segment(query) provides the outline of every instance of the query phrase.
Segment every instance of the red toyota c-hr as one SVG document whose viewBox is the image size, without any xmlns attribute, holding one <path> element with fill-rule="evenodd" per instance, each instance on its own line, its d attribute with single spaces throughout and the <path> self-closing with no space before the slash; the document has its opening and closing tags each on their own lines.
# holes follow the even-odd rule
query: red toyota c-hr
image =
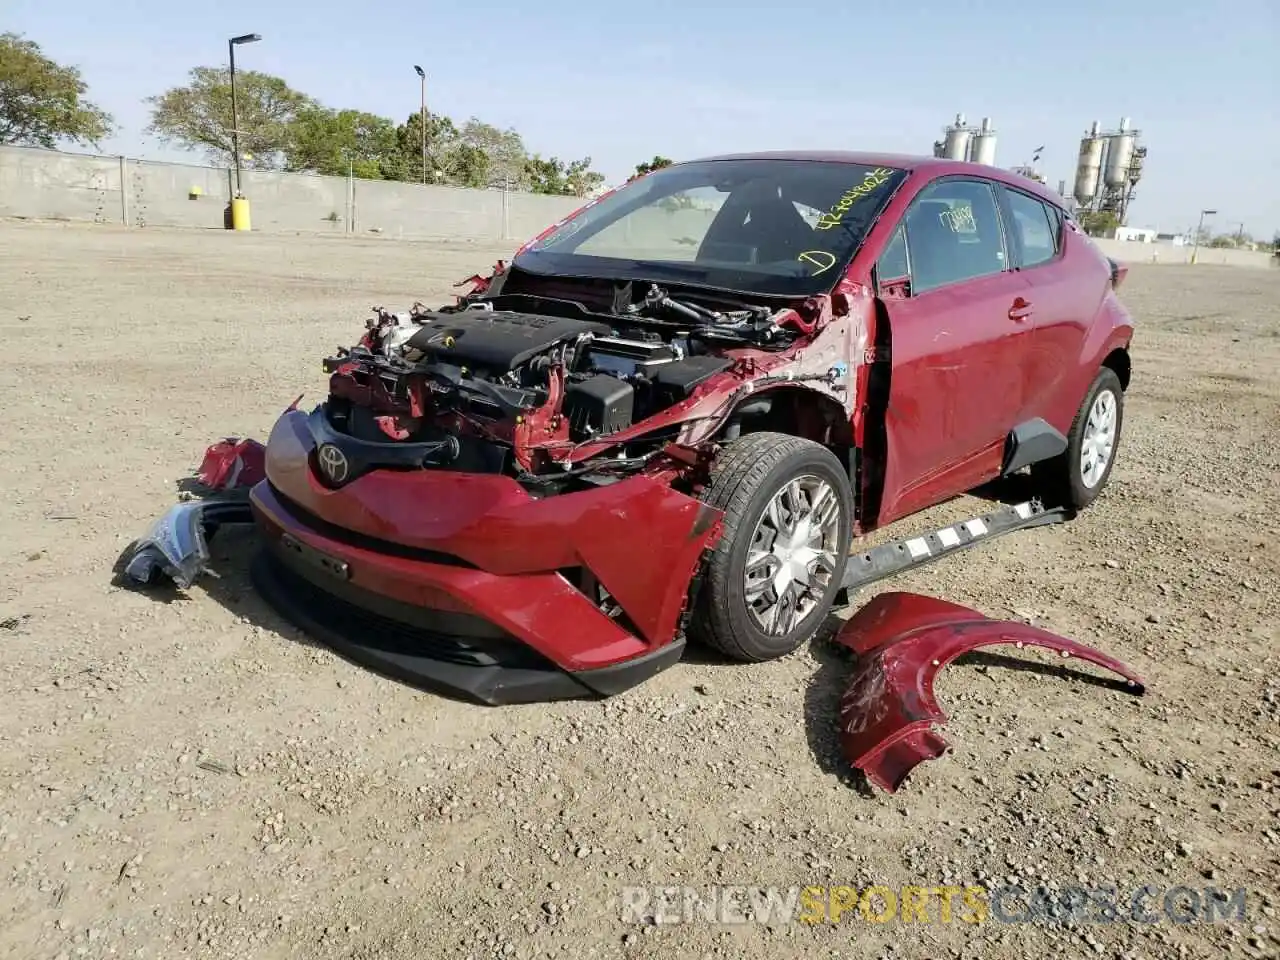
<svg viewBox="0 0 1280 960">
<path fill-rule="evenodd" d="M 627 183 L 541 234 L 455 306 L 375 316 L 360 344 L 328 360 L 329 397 L 311 412 L 290 408 L 274 426 L 251 504 L 268 546 L 254 568 L 257 586 L 285 615 L 349 655 L 386 672 L 492 703 L 612 694 L 679 660 L 687 636 L 748 662 L 786 655 L 814 634 L 834 603 L 853 538 L 1003 475 L 1029 468 L 1044 497 L 1081 509 L 1099 496 L 1113 468 L 1130 372 L 1131 320 L 1114 293 L 1125 274 L 1083 235 L 1056 194 L 1007 170 L 952 161 L 859 153 L 791 153 L 729 156 L 672 165 Z"/>
</svg>

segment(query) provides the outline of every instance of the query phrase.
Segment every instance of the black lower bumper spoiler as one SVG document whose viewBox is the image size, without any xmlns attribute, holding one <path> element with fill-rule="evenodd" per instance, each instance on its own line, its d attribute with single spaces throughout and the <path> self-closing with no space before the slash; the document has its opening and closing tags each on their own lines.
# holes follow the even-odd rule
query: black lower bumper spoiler
<svg viewBox="0 0 1280 960">
<path fill-rule="evenodd" d="M 682 639 L 645 656 L 609 667 L 570 673 L 515 640 L 443 635 L 431 628 L 432 611 L 413 610 L 348 586 L 335 593 L 335 583 L 316 584 L 305 567 L 297 564 L 289 553 L 265 548 L 256 558 L 250 572 L 256 589 L 283 617 L 351 661 L 414 687 L 487 705 L 504 705 L 612 696 L 638 684 L 679 661 L 685 645 Z M 399 608 L 389 617 L 391 605 Z"/>
</svg>

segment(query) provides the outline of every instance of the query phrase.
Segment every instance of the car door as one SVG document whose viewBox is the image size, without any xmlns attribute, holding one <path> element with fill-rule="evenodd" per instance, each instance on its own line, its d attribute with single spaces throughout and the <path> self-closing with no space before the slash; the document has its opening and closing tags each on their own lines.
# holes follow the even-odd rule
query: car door
<svg viewBox="0 0 1280 960">
<path fill-rule="evenodd" d="M 1001 191 L 1002 210 L 1011 244 L 1014 267 L 1023 282 L 1032 336 L 1022 361 L 1023 406 L 1018 416 L 1019 423 L 1038 417 L 1053 422 L 1054 402 L 1073 371 L 1088 324 L 1096 307 L 1099 294 L 1082 286 L 1063 256 L 1064 227 L 1062 210 L 1028 193 L 1003 184 Z"/>
<path fill-rule="evenodd" d="M 1025 281 L 1012 271 L 995 184 L 982 178 L 947 176 L 927 184 L 913 200 L 876 266 L 877 284 L 890 327 L 892 369 L 885 413 L 885 475 L 879 522 L 884 523 L 963 492 L 999 474 L 1007 434 L 1018 420 L 1027 396 L 1021 364 L 1029 346 L 1030 327 L 1024 312 Z"/>
</svg>

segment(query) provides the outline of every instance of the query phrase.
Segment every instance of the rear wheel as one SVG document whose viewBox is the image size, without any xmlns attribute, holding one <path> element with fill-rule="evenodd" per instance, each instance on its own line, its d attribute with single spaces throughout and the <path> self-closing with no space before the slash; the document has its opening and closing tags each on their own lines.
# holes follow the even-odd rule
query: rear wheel
<svg viewBox="0 0 1280 960">
<path fill-rule="evenodd" d="M 1099 372 L 1086 394 L 1068 434 L 1068 449 L 1058 457 L 1033 465 L 1032 473 L 1044 499 L 1054 505 L 1065 505 L 1078 510 L 1090 505 L 1101 493 L 1109 479 L 1114 464 L 1122 427 L 1124 394 L 1119 378 L 1112 369 L 1104 367 Z"/>
<path fill-rule="evenodd" d="M 825 447 L 805 439 L 777 433 L 753 433 L 729 444 L 717 458 L 703 501 L 725 512 L 723 536 L 707 560 L 705 578 L 690 627 L 690 635 L 741 662 L 769 660 L 790 653 L 816 632 L 829 612 L 843 576 L 851 533 L 853 499 L 846 473 L 838 458 Z"/>
</svg>

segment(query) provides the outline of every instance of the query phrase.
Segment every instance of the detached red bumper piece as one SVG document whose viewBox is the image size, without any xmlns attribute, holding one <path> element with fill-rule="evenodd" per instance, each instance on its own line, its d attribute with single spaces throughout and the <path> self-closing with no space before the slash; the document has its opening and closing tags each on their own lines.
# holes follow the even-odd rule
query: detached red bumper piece
<svg viewBox="0 0 1280 960">
<path fill-rule="evenodd" d="M 992 645 L 1038 646 L 1103 667 L 1126 679 L 1126 689 L 1136 694 L 1144 693 L 1144 682 L 1124 664 L 1089 647 L 1026 624 L 993 620 L 974 610 L 942 600 L 904 592 L 881 593 L 857 612 L 840 632 L 836 640 L 859 655 L 857 669 L 841 702 L 840 719 L 843 750 L 849 762 L 882 789 L 893 794 L 918 763 L 941 756 L 949 746 L 932 728 L 946 719 L 933 694 L 933 680 L 944 666 L 963 654 Z"/>
<path fill-rule="evenodd" d="M 493 704 L 611 695 L 635 685 L 680 659 L 684 643 L 677 631 L 700 555 L 719 533 L 721 512 L 677 491 L 661 477 L 637 476 L 588 490 L 538 499 L 507 475 L 430 470 L 369 470 L 335 489 L 321 482 L 314 468 L 316 444 L 305 413 L 290 410 L 277 421 L 266 448 L 265 478 L 250 491 L 254 515 L 267 544 L 253 571 L 257 588 L 285 617 L 355 661 L 416 685 Z M 347 443 L 353 459 L 362 451 L 359 443 Z"/>
<path fill-rule="evenodd" d="M 228 438 L 208 447 L 196 476 L 205 486 L 218 491 L 251 488 L 265 477 L 265 447 L 255 440 Z"/>
</svg>

